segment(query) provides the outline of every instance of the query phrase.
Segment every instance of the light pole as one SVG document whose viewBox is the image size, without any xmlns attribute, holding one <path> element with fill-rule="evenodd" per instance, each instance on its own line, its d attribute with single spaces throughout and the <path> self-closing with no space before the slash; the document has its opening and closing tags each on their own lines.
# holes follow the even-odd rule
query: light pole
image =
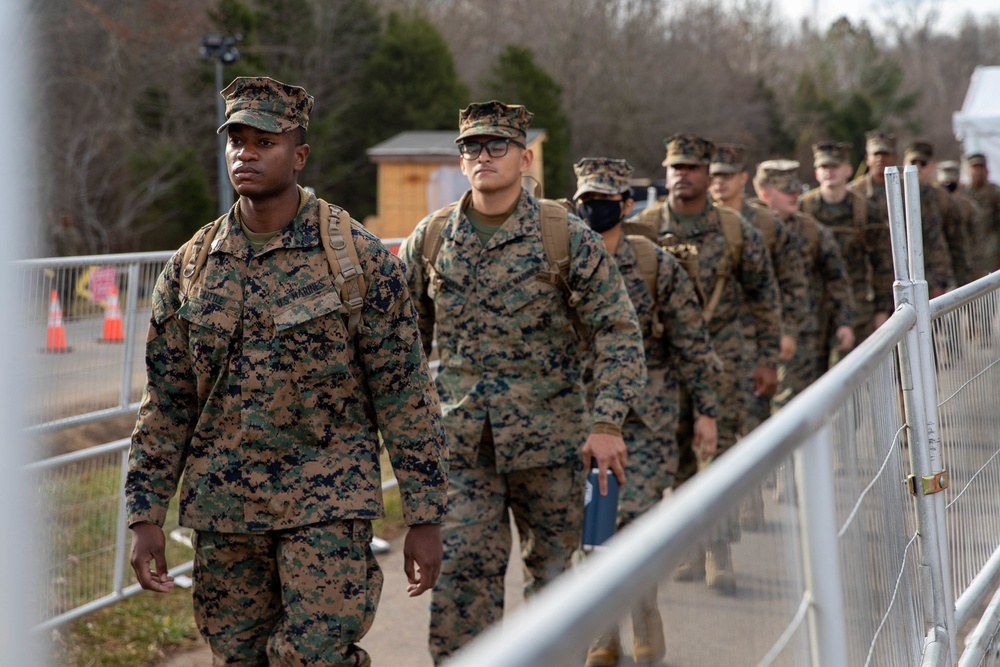
<svg viewBox="0 0 1000 667">
<path fill-rule="evenodd" d="M 242 35 L 227 36 L 217 32 L 204 34 L 199 51 L 204 60 L 215 60 L 215 88 L 217 92 L 223 90 L 223 65 L 235 63 L 239 58 L 239 52 L 235 44 L 241 40 Z M 224 133 L 218 136 L 218 153 L 217 162 L 218 176 L 219 210 L 220 215 L 226 213 L 233 204 L 233 190 L 229 180 L 225 155 L 227 137 Z M 221 95 L 217 95 L 216 99 L 217 117 L 217 126 L 221 126 L 225 121 L 225 104 Z"/>
</svg>

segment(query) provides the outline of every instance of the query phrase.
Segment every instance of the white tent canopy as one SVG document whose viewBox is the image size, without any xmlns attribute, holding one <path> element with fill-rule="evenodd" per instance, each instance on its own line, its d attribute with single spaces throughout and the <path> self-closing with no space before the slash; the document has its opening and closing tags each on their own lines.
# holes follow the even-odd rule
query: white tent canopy
<svg viewBox="0 0 1000 667">
<path fill-rule="evenodd" d="M 961 111 L 953 113 L 953 129 L 958 140 L 962 142 L 964 154 L 982 153 L 986 156 L 988 166 L 992 167 L 989 180 L 1000 183 L 1000 66 L 977 66 L 972 75 L 969 86 Z"/>
</svg>

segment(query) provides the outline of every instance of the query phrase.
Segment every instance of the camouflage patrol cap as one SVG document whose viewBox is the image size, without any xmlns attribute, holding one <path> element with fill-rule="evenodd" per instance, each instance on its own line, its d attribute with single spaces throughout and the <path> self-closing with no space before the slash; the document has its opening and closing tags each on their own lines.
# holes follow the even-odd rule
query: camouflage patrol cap
<svg viewBox="0 0 1000 667">
<path fill-rule="evenodd" d="M 850 158 L 850 150 L 853 144 L 846 142 L 823 141 L 812 145 L 812 149 L 815 168 L 827 166 L 834 166 L 848 163 Z"/>
<path fill-rule="evenodd" d="M 297 127 L 308 128 L 309 115 L 315 99 L 301 87 L 288 85 L 267 77 L 238 77 L 220 93 L 226 101 L 225 112 L 227 121 L 217 129 L 220 134 L 231 124 L 244 124 L 266 132 L 279 133 L 287 132 Z"/>
<path fill-rule="evenodd" d="M 799 162 L 794 160 L 781 159 L 764 161 L 758 165 L 754 181 L 759 187 L 772 188 L 785 193 L 802 193 L 802 183 L 797 173 L 800 166 Z"/>
<path fill-rule="evenodd" d="M 480 135 L 504 137 L 525 140 L 533 114 L 521 105 L 507 105 L 495 100 L 482 103 L 473 103 L 459 113 L 459 127 L 460 133 L 454 143 L 459 143 L 467 137 Z"/>
<path fill-rule="evenodd" d="M 960 165 L 958 161 L 950 160 L 942 161 L 937 164 L 937 179 L 941 182 L 955 182 L 959 181 Z"/>
<path fill-rule="evenodd" d="M 590 192 L 611 195 L 620 194 L 630 191 L 631 184 L 630 180 L 634 170 L 632 166 L 624 159 L 586 157 L 577 162 L 573 167 L 577 177 L 577 190 L 572 199 L 578 199 L 582 194 Z"/>
<path fill-rule="evenodd" d="M 985 155 L 980 153 L 970 154 L 965 158 L 967 165 L 972 166 L 986 166 L 987 163 Z"/>
<path fill-rule="evenodd" d="M 892 134 L 877 130 L 865 132 L 867 154 L 872 155 L 879 153 L 887 153 L 896 154 L 896 137 Z"/>
<path fill-rule="evenodd" d="M 914 141 L 907 145 L 904 152 L 904 162 L 908 162 L 912 159 L 917 159 L 927 161 L 933 159 L 934 151 L 931 143 L 924 141 Z"/>
<path fill-rule="evenodd" d="M 715 144 L 706 138 L 691 134 L 676 133 L 664 141 L 666 149 L 666 157 L 662 163 L 663 166 L 671 166 L 680 164 L 695 165 L 709 165 L 715 150 Z"/>
<path fill-rule="evenodd" d="M 722 143 L 717 145 L 710 162 L 710 174 L 736 174 L 747 170 L 747 162 L 746 158 L 747 150 L 746 146 L 739 144 Z"/>
</svg>

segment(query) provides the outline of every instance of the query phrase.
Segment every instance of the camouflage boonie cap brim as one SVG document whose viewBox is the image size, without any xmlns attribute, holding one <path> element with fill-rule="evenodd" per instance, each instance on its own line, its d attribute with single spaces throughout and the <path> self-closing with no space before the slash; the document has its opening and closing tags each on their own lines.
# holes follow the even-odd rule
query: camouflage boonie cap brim
<svg viewBox="0 0 1000 667">
<path fill-rule="evenodd" d="M 797 173 L 800 166 L 800 162 L 793 160 L 769 160 L 758 164 L 755 180 L 758 185 L 765 188 L 772 188 L 787 193 L 802 193 L 802 182 Z"/>
<path fill-rule="evenodd" d="M 971 154 L 966 157 L 966 161 L 967 165 L 972 166 L 986 166 L 987 163 L 985 155 L 978 153 L 974 153 L 976 154 Z"/>
<path fill-rule="evenodd" d="M 747 169 L 747 163 L 746 159 L 747 151 L 747 147 L 740 144 L 729 144 L 725 143 L 716 145 L 715 150 L 710 162 L 710 174 L 733 174 L 742 172 Z"/>
<path fill-rule="evenodd" d="M 812 148 L 814 163 L 814 167 L 834 166 L 848 163 L 850 159 L 850 150 L 853 144 L 845 142 L 821 142 L 813 144 Z"/>
<path fill-rule="evenodd" d="M 959 162 L 952 160 L 939 162 L 937 165 L 937 174 L 938 180 L 945 182 L 955 182 L 959 180 L 960 166 Z"/>
<path fill-rule="evenodd" d="M 934 154 L 933 147 L 929 142 L 923 141 L 911 142 L 905 149 L 904 156 L 904 161 L 908 162 L 912 159 L 918 159 L 928 161 L 932 159 Z"/>
<path fill-rule="evenodd" d="M 493 136 L 525 140 L 533 114 L 521 105 L 508 105 L 494 100 L 488 102 L 471 104 L 459 113 L 459 127 L 460 133 L 454 143 L 460 143 L 463 139 L 473 136 Z"/>
<path fill-rule="evenodd" d="M 715 144 L 708 139 L 696 135 L 676 133 L 665 140 L 666 157 L 662 163 L 663 166 L 671 166 L 680 164 L 697 165 L 709 165 L 715 150 Z"/>
<path fill-rule="evenodd" d="M 227 121 L 216 131 L 221 134 L 230 124 L 243 124 L 266 132 L 283 133 L 299 127 L 308 129 L 309 116 L 315 99 L 301 87 L 288 85 L 267 77 L 239 77 L 220 93 L 226 101 L 225 112 Z"/>
<path fill-rule="evenodd" d="M 867 154 L 872 155 L 879 153 L 887 153 L 896 154 L 896 137 L 892 134 L 876 130 L 865 133 Z"/>
<path fill-rule="evenodd" d="M 633 167 L 624 159 L 586 157 L 575 163 L 574 168 L 577 178 L 577 191 L 572 198 L 577 199 L 582 195 L 589 192 L 610 195 L 620 194 L 630 191 L 631 185 L 631 177 L 634 171 Z"/>
</svg>

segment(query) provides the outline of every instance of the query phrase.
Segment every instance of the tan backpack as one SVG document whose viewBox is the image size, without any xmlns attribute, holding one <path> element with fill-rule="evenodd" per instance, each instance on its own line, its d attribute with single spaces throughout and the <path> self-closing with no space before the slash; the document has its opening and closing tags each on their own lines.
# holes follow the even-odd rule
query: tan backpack
<svg viewBox="0 0 1000 667">
<path fill-rule="evenodd" d="M 710 321 L 721 299 L 726 279 L 726 274 L 717 275 L 711 296 L 706 299 L 706 294 L 700 282 L 698 267 L 698 249 L 692 244 L 680 244 L 669 228 L 669 218 L 667 231 L 663 236 L 658 233 L 663 210 L 660 205 L 643 209 L 637 221 L 631 221 L 626 228 L 627 233 L 641 235 L 657 243 L 672 253 L 694 282 L 695 290 L 703 307 L 703 316 L 705 323 Z M 727 207 L 716 205 L 715 209 L 718 213 L 721 226 L 726 244 L 730 251 L 734 274 L 738 274 L 742 263 L 743 244 L 742 219 L 738 212 Z"/>
<path fill-rule="evenodd" d="M 566 205 L 558 201 L 545 199 L 539 199 L 542 215 L 540 224 L 543 246 L 550 270 L 539 272 L 539 278 L 560 288 L 574 329 L 582 342 L 589 341 L 589 331 L 577 312 L 576 307 L 582 297 L 570 287 L 568 281 L 570 262 L 569 227 L 568 211 Z M 442 230 L 460 202 L 454 202 L 434 212 L 426 225 L 421 256 L 421 262 L 425 277 L 433 275 L 434 267 L 442 242 Z"/>
<path fill-rule="evenodd" d="M 319 224 L 321 241 L 340 293 L 342 313 L 346 316 L 348 333 L 353 338 L 359 330 L 364 333 L 368 332 L 361 319 L 361 309 L 367 292 L 363 272 L 352 235 L 351 226 L 361 224 L 352 219 L 346 210 L 318 198 L 320 219 Z M 197 278 L 205 264 L 214 239 L 228 213 L 199 230 L 183 247 L 182 271 L 180 282 L 180 296 L 182 303 L 186 301 L 191 285 Z"/>
</svg>

